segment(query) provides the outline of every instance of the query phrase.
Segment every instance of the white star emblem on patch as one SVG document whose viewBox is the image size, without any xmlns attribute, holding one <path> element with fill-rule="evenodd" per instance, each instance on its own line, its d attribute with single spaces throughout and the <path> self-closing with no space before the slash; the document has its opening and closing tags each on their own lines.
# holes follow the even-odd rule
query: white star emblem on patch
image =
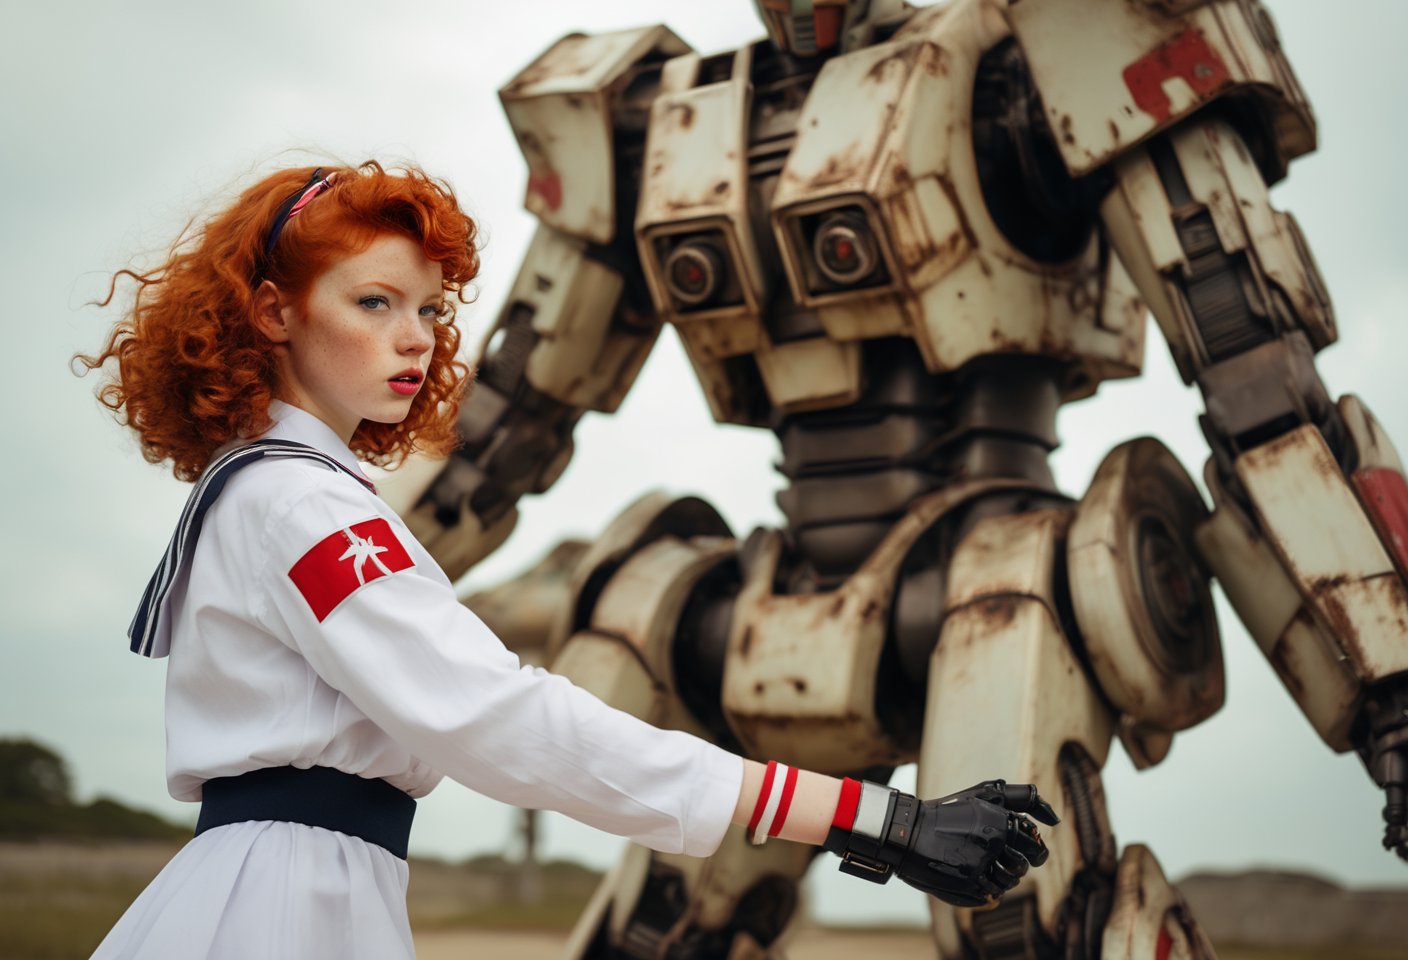
<svg viewBox="0 0 1408 960">
<path fill-rule="evenodd" d="M 369 537 L 365 539 L 359 537 L 348 528 L 344 528 L 343 533 L 349 544 L 345 552 L 339 557 L 339 561 L 351 559 L 359 585 L 365 585 L 366 581 L 363 569 L 366 563 L 371 562 L 385 575 L 389 576 L 392 572 L 380 559 L 379 554 L 386 552 L 388 548 L 376 545 Z"/>
</svg>

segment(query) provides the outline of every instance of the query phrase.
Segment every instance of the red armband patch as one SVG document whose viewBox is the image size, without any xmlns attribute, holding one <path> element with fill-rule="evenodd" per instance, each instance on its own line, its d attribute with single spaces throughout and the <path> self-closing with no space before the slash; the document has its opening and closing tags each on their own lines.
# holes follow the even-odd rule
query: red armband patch
<svg viewBox="0 0 1408 960">
<path fill-rule="evenodd" d="M 373 518 L 334 532 L 312 548 L 289 569 L 288 575 L 309 605 L 317 620 L 321 622 L 348 597 L 366 584 L 414 565 L 407 551 L 399 542 L 387 521 L 382 518 Z"/>
</svg>

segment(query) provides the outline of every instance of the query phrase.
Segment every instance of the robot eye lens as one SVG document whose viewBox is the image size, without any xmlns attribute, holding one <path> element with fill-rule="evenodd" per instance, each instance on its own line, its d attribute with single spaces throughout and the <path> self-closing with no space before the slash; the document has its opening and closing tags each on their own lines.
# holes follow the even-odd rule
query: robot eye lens
<svg viewBox="0 0 1408 960">
<path fill-rule="evenodd" d="M 831 216 L 821 224 L 814 239 L 814 251 L 818 265 L 827 279 L 836 284 L 850 285 L 867 277 L 874 271 L 878 263 L 874 239 L 865 221 L 856 215 L 848 213 Z"/>
<path fill-rule="evenodd" d="M 692 306 L 706 302 L 716 293 L 720 285 L 721 263 L 719 256 L 712 248 L 700 242 L 693 241 L 682 244 L 670 253 L 665 263 L 665 271 L 670 293 L 683 303 Z"/>
</svg>

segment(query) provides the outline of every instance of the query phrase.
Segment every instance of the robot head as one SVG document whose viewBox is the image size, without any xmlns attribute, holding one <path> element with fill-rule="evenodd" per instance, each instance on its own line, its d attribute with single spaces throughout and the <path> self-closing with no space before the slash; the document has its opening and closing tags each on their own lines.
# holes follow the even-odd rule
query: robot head
<svg viewBox="0 0 1408 960">
<path fill-rule="evenodd" d="M 773 42 L 779 49 L 795 56 L 806 57 L 846 51 L 862 45 L 868 40 L 874 24 L 904 10 L 903 0 L 753 0 Z"/>
</svg>

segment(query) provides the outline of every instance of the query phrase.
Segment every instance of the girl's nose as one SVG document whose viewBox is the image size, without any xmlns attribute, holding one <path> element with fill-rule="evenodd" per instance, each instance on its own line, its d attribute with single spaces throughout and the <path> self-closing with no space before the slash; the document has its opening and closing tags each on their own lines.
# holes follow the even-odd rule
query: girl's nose
<svg viewBox="0 0 1408 960">
<path fill-rule="evenodd" d="M 426 352 L 434 345 L 433 326 L 417 315 L 400 326 L 401 334 L 399 340 L 400 352 L 407 354 L 418 354 Z"/>
</svg>

